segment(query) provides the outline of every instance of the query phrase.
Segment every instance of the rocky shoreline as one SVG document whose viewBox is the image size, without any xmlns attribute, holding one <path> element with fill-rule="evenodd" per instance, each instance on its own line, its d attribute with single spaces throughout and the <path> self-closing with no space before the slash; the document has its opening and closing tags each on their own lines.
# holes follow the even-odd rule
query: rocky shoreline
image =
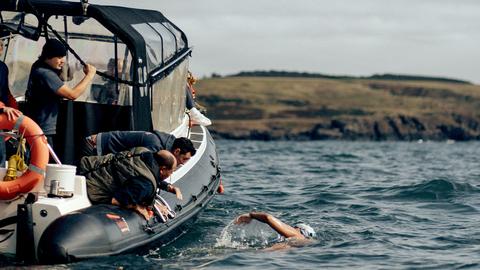
<svg viewBox="0 0 480 270">
<path fill-rule="evenodd" d="M 246 140 L 365 140 L 382 141 L 395 140 L 404 141 L 433 140 L 437 141 L 450 140 L 459 141 L 480 140 L 480 86 L 470 84 L 437 82 L 361 80 L 306 79 L 298 78 L 219 78 L 204 80 L 199 84 L 199 102 L 208 108 L 208 116 L 214 121 L 210 129 L 215 138 Z"/>
<path fill-rule="evenodd" d="M 430 140 L 437 141 L 452 140 L 457 141 L 480 140 L 480 124 L 479 119 L 474 119 L 459 115 L 453 115 L 449 118 L 443 118 L 440 122 L 433 119 L 423 119 L 401 115 L 393 117 L 384 117 L 377 119 L 357 119 L 339 120 L 335 119 L 315 124 L 309 128 L 298 130 L 287 130 L 283 128 L 276 127 L 266 128 L 240 128 L 224 123 L 214 124 L 210 129 L 213 136 L 218 139 L 251 140 L 348 140 L 354 141 L 359 140 L 388 141 L 407 141 Z"/>
</svg>

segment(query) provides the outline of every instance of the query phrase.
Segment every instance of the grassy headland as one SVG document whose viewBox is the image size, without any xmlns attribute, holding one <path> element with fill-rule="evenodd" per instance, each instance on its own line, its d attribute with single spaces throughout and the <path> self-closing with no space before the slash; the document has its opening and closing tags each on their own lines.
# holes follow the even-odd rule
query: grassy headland
<svg viewBox="0 0 480 270">
<path fill-rule="evenodd" d="M 200 80 L 196 86 L 199 103 L 207 107 L 209 116 L 214 123 L 212 127 L 213 133 L 219 137 L 239 139 L 306 139 L 393 140 L 414 140 L 423 139 L 442 140 L 446 139 L 461 140 L 480 139 L 480 86 L 453 80 L 412 80 L 385 78 L 380 79 L 368 78 L 312 78 L 290 77 L 254 77 L 242 76 L 238 77 L 213 78 Z"/>
</svg>

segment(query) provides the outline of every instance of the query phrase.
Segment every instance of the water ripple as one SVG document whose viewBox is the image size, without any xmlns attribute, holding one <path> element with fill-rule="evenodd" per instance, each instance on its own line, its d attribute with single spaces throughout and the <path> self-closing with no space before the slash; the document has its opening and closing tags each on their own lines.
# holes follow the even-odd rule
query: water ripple
<svg viewBox="0 0 480 270">
<path fill-rule="evenodd" d="M 295 142 L 217 141 L 226 193 L 216 197 L 189 232 L 169 246 L 154 246 L 140 250 L 136 253 L 86 261 L 64 266 L 56 269 L 126 268 L 153 269 L 326 269 L 478 269 L 480 265 L 480 217 L 479 212 L 480 202 L 478 142 L 452 144 L 426 142 L 421 144 L 404 142 L 339 142 L 333 141 Z M 291 225 L 301 222 L 310 224 L 317 233 L 317 238 L 311 245 L 278 251 L 265 251 L 264 247 L 272 244 L 269 227 L 255 227 L 250 238 L 236 246 L 222 238 L 236 216 L 252 210 L 267 211 Z M 231 239 L 245 239 L 246 234 L 232 229 Z"/>
<path fill-rule="evenodd" d="M 411 199 L 416 200 L 441 200 L 450 199 L 459 196 L 464 196 L 479 193 L 479 189 L 467 183 L 456 183 L 452 181 L 444 179 L 435 179 L 423 182 L 419 184 L 408 186 L 393 187 L 386 191 L 388 193 L 394 194 L 389 196 L 392 199 L 403 199 L 407 200 Z"/>
</svg>

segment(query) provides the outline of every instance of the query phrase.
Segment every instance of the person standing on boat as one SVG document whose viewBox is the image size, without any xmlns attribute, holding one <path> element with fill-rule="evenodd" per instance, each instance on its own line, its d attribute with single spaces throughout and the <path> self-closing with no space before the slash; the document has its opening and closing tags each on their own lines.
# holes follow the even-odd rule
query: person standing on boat
<svg viewBox="0 0 480 270">
<path fill-rule="evenodd" d="M 156 130 L 152 132 L 138 131 L 116 131 L 104 132 L 92 135 L 86 138 L 86 145 L 84 148 L 84 156 L 99 155 L 103 155 L 111 153 L 116 153 L 136 147 L 144 147 L 154 152 L 161 150 L 168 150 L 174 155 L 178 166 L 185 164 L 192 156 L 196 154 L 196 150 L 190 139 L 182 137 L 177 139 L 174 135 Z"/>
<path fill-rule="evenodd" d="M 186 107 L 189 111 L 189 114 L 193 123 L 196 124 L 204 126 L 208 126 L 212 124 L 210 119 L 203 115 L 196 107 L 195 100 L 194 101 L 195 95 L 195 90 L 193 87 L 197 80 L 189 70 L 188 73 L 187 77 L 186 94 Z"/>
<path fill-rule="evenodd" d="M 75 87 L 71 88 L 61 79 L 62 68 L 65 64 L 67 51 L 63 43 L 56 39 L 47 39 L 38 60 L 32 66 L 26 93 L 26 114 L 32 118 L 42 129 L 50 145 L 53 146 L 56 133 L 57 118 L 58 114 L 60 101 L 64 98 L 74 100 L 82 95 L 92 81 L 96 73 L 96 68 L 90 64 L 86 64 L 83 69 L 85 76 Z"/>
<path fill-rule="evenodd" d="M 173 155 L 164 149 L 157 152 L 152 152 L 141 146 L 130 151 L 126 151 L 115 154 L 110 154 L 103 156 L 97 156 L 83 157 L 78 168 L 78 173 L 85 176 L 87 180 L 87 193 L 90 200 L 93 204 L 112 204 L 135 210 L 148 220 L 151 216 L 149 209 L 153 204 L 155 200 L 157 188 L 176 194 L 178 200 L 182 200 L 182 194 L 179 188 L 167 183 L 165 180 L 172 174 L 176 167 L 176 161 Z"/>
<path fill-rule="evenodd" d="M 0 113 L 5 113 L 10 121 L 11 120 L 18 117 L 23 114 L 18 110 L 17 111 L 18 106 L 15 99 L 11 93 L 9 87 L 8 77 L 9 71 L 7 65 L 2 61 L 0 61 L 0 100 L 3 104 L 0 109 Z M 6 158 L 4 137 L 0 135 L 0 166 L 4 166 Z M 3 55 L 4 45 L 3 40 L 0 40 L 0 55 Z"/>
</svg>

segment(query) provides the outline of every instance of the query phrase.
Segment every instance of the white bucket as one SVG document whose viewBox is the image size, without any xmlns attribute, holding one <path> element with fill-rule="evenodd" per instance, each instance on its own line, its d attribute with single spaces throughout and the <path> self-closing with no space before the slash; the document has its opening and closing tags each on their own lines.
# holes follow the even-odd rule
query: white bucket
<svg viewBox="0 0 480 270">
<path fill-rule="evenodd" d="M 70 192 L 74 192 L 75 184 L 75 180 L 76 166 L 68 165 L 48 164 L 46 170 L 45 185 L 45 189 L 48 193 L 50 190 L 50 184 L 52 180 L 59 180 L 59 188 L 63 191 Z"/>
</svg>

